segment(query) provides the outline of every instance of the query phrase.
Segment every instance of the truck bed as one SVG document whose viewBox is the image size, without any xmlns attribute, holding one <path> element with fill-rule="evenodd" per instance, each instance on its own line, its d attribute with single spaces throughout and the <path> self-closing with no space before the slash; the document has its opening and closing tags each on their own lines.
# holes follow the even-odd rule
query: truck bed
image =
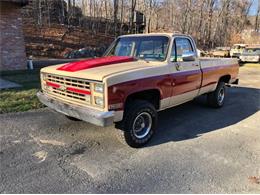
<svg viewBox="0 0 260 195">
<path fill-rule="evenodd" d="M 225 75 L 226 79 L 230 82 L 227 83 L 235 83 L 238 77 L 239 67 L 237 59 L 225 58 L 200 58 L 200 63 L 202 74 L 202 87 L 209 86 L 214 83 L 217 84 L 218 80 Z M 216 85 L 213 88 L 207 88 L 206 92 L 215 90 Z M 204 92 L 202 89 L 203 93 L 205 93 Z"/>
<path fill-rule="evenodd" d="M 216 66 L 229 66 L 236 65 L 238 64 L 238 60 L 237 59 L 229 58 L 209 58 L 201 57 L 203 58 L 199 58 L 202 70 L 204 68 Z"/>
</svg>

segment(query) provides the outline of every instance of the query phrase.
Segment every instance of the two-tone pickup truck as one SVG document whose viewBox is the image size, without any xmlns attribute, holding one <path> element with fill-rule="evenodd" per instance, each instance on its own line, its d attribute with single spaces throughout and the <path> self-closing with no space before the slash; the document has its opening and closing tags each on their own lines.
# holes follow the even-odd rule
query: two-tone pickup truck
<svg viewBox="0 0 260 195">
<path fill-rule="evenodd" d="M 157 120 L 157 112 L 186 102 L 206 93 L 209 105 L 218 109 L 223 106 L 225 99 L 226 84 L 237 84 L 239 67 L 238 63 L 236 59 L 230 59 L 198 58 L 195 42 L 190 36 L 178 34 L 173 34 L 161 33 L 159 34 L 151 34 L 129 35 L 121 36 L 116 40 L 112 44 L 106 52 L 103 57 L 65 64 L 46 67 L 41 70 L 41 79 L 42 91 L 37 94 L 41 102 L 51 108 L 65 115 L 72 120 L 77 119 L 101 126 L 107 126 L 115 124 L 116 127 L 120 128 L 119 134 L 123 135 L 123 140 L 129 145 L 133 147 L 140 147 L 147 143 L 156 132 Z"/>
</svg>

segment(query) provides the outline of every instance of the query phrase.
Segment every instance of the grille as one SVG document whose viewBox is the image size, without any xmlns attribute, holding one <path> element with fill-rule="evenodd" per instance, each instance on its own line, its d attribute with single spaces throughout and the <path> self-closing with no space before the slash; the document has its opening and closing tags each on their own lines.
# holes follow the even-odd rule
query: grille
<svg viewBox="0 0 260 195">
<path fill-rule="evenodd" d="M 67 77 L 63 77 L 54 75 L 49 75 L 48 73 L 46 81 L 53 82 L 58 84 L 62 84 L 68 87 L 72 87 L 71 86 L 83 89 L 87 89 L 90 90 L 90 83 L 86 81 L 79 79 L 71 78 Z"/>
<path fill-rule="evenodd" d="M 77 92 L 78 90 L 90 92 L 90 84 L 88 81 L 80 79 L 67 77 L 55 75 L 47 74 L 45 76 L 45 80 L 48 86 L 47 90 L 45 91 L 50 94 L 60 98 L 64 98 L 74 102 L 88 104 L 90 104 L 90 95 L 84 94 Z M 71 88 L 75 89 L 72 91 L 67 89 L 71 89 Z"/>
</svg>

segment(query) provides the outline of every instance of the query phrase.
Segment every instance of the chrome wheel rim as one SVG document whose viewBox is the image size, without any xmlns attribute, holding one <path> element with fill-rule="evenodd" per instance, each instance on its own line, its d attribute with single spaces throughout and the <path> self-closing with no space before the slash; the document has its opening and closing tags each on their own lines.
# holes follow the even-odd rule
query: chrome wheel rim
<svg viewBox="0 0 260 195">
<path fill-rule="evenodd" d="M 150 114 L 146 112 L 141 112 L 135 119 L 133 125 L 133 133 L 136 138 L 141 139 L 147 136 L 149 133 L 151 129 L 152 125 L 152 118 Z"/>
<path fill-rule="evenodd" d="M 225 92 L 224 88 L 221 88 L 219 92 L 218 99 L 218 101 L 221 105 L 223 101 L 225 96 Z"/>
</svg>

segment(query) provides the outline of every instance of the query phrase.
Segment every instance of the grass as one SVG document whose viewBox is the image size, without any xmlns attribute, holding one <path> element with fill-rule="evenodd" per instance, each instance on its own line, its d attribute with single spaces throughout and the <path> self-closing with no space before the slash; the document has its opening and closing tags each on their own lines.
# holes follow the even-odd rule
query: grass
<svg viewBox="0 0 260 195">
<path fill-rule="evenodd" d="M 6 71 L 0 72 L 1 78 L 2 78 L 19 84 L 23 86 L 20 88 L 12 89 L 0 90 L 0 114 L 5 113 L 12 112 L 16 112 L 27 111 L 33 109 L 37 109 L 43 107 L 44 107 L 38 100 L 36 96 L 36 92 L 41 89 L 40 88 L 40 79 L 39 70 L 35 70 L 31 71 L 27 70 L 20 70 L 18 71 Z"/>
</svg>

